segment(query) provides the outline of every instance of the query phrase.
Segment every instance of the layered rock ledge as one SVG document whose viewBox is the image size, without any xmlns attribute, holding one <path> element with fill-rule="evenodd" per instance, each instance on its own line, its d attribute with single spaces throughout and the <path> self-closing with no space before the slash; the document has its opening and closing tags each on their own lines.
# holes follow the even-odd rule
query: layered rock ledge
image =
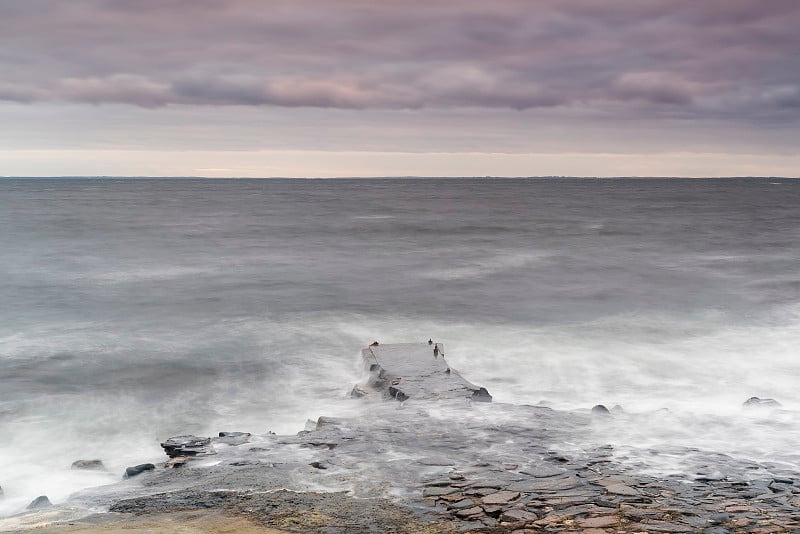
<svg viewBox="0 0 800 534">
<path fill-rule="evenodd" d="M 107 506 L 115 518 L 159 517 L 172 513 L 224 515 L 247 520 L 254 532 L 364 533 L 369 532 L 512 532 L 523 534 L 550 532 L 619 533 L 661 533 L 702 532 L 706 534 L 800 532 L 800 474 L 783 465 L 753 462 L 697 449 L 650 450 L 649 455 L 678 457 L 687 470 L 679 475 L 653 476 L 645 465 L 608 445 L 574 446 L 578 438 L 624 414 L 556 411 L 545 407 L 472 401 L 492 399 L 486 390 L 465 380 L 445 362 L 441 345 L 435 356 L 429 344 L 370 346 L 361 353 L 370 374 L 366 384 L 357 387 L 362 415 L 350 418 L 320 417 L 315 424 L 293 436 L 222 431 L 217 437 L 179 436 L 163 442 L 170 461 L 111 488 L 90 490 L 72 497 L 72 506 Z M 90 529 L 105 520 L 96 517 L 85 521 Z"/>
</svg>

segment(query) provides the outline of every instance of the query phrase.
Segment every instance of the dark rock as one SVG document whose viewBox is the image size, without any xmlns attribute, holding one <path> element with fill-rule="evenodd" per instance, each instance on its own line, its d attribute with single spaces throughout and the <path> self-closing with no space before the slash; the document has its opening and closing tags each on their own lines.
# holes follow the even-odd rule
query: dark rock
<svg viewBox="0 0 800 534">
<path fill-rule="evenodd" d="M 771 398 L 767 398 L 763 399 L 758 397 L 751 397 L 743 403 L 743 407 L 769 407 L 774 408 L 783 406 L 779 402 Z"/>
<path fill-rule="evenodd" d="M 140 464 L 136 466 L 126 468 L 126 472 L 125 473 L 124 478 L 130 478 L 138 475 L 146 471 L 154 470 L 156 465 L 149 463 L 144 464 Z"/>
<path fill-rule="evenodd" d="M 104 470 L 105 468 L 101 460 L 97 459 L 95 460 L 78 460 L 72 463 L 71 466 L 72 469 L 87 470 Z"/>
<path fill-rule="evenodd" d="M 310 466 L 315 468 L 317 469 L 324 470 L 328 468 L 325 465 L 318 461 L 314 461 L 309 464 Z"/>
<path fill-rule="evenodd" d="M 492 402 L 492 397 L 487 390 L 483 387 L 480 386 L 478 390 L 473 392 L 471 398 L 473 401 L 480 402 Z"/>
<path fill-rule="evenodd" d="M 211 444 L 211 439 L 207 437 L 200 437 L 192 435 L 173 436 L 160 445 L 169 457 L 186 456 L 195 456 L 215 453 Z"/>
<path fill-rule="evenodd" d="M 388 390 L 390 397 L 391 397 L 401 402 L 405 401 L 410 397 L 406 394 L 395 386 L 390 386 Z"/>
<path fill-rule="evenodd" d="M 505 507 L 498 505 L 485 505 L 484 503 L 483 508 L 485 513 L 491 517 L 498 518 L 503 511 Z"/>
<path fill-rule="evenodd" d="M 606 416 L 611 415 L 610 411 L 603 405 L 599 404 L 592 407 L 591 412 L 594 415 L 599 415 Z"/>
<path fill-rule="evenodd" d="M 37 510 L 50 507 L 52 506 L 52 504 L 47 496 L 43 495 L 33 500 L 27 507 L 28 510 Z"/>
</svg>

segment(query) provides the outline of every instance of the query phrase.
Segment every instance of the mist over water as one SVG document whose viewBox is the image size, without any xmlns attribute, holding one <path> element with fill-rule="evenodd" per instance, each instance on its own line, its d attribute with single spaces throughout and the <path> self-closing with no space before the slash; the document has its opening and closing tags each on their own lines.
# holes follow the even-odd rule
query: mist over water
<svg viewBox="0 0 800 534">
<path fill-rule="evenodd" d="M 295 433 L 307 418 L 359 410 L 346 396 L 352 385 L 362 379 L 357 352 L 374 339 L 388 343 L 433 339 L 445 343 L 447 360 L 470 380 L 487 387 L 497 402 L 546 403 L 555 408 L 585 410 L 598 403 L 623 406 L 625 414 L 593 428 L 574 448 L 608 442 L 634 456 L 651 448 L 692 447 L 800 467 L 800 360 L 800 180 L 773 180 L 184 180 L 0 179 L 0 485 L 5 491 L 0 516 L 20 511 L 38 494 L 57 502 L 79 488 L 117 481 L 126 466 L 163 458 L 158 442 L 175 434 L 232 431 Z M 743 411 L 742 402 L 752 396 L 777 398 L 784 406 L 778 411 Z M 73 460 L 102 458 L 109 473 L 70 471 Z M 656 471 L 681 469 L 680 454 L 671 461 L 652 466 Z"/>
</svg>

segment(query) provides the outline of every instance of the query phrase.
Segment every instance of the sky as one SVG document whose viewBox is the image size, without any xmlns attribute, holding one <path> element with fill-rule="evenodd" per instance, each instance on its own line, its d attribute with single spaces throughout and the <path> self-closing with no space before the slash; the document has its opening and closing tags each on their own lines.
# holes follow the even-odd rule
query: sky
<svg viewBox="0 0 800 534">
<path fill-rule="evenodd" d="M 371 0 L 0 0 L 0 176 L 52 176 L 75 175 L 252 177 L 429 176 L 800 176 L 800 0 L 405 0 L 401 2 Z"/>
</svg>

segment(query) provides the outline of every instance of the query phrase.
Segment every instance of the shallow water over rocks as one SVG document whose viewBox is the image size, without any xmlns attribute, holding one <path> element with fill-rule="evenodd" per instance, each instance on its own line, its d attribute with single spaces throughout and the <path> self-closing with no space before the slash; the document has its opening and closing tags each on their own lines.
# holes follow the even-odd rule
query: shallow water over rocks
<svg viewBox="0 0 800 534">
<path fill-rule="evenodd" d="M 624 415 L 558 411 L 542 406 L 470 402 L 472 390 L 466 390 L 461 398 L 432 399 L 442 382 L 412 376 L 414 367 L 410 365 L 401 378 L 413 378 L 418 397 L 385 400 L 380 389 L 352 401 L 358 409 L 348 417 L 320 417 L 314 425 L 295 435 L 254 434 L 222 431 L 218 437 L 179 436 L 164 443 L 168 455 L 185 460 L 171 468 L 162 465 L 119 484 L 77 493 L 67 503 L 73 515 L 75 507 L 87 510 L 107 509 L 118 513 L 222 509 L 236 515 L 254 509 L 261 525 L 286 527 L 276 509 L 300 510 L 315 506 L 335 506 L 316 494 L 338 494 L 338 506 L 362 511 L 382 498 L 436 529 L 509 532 L 513 530 L 612 532 L 793 532 L 800 527 L 800 473 L 790 465 L 752 461 L 710 451 L 688 448 L 650 449 L 632 454 L 630 450 L 588 441 L 597 425 L 618 424 Z M 358 525 L 337 518 L 311 532 L 366 532 L 378 527 L 390 529 L 399 516 L 388 514 L 384 524 L 370 520 Z M 662 457 L 679 458 L 684 472 L 655 475 Z"/>
</svg>

